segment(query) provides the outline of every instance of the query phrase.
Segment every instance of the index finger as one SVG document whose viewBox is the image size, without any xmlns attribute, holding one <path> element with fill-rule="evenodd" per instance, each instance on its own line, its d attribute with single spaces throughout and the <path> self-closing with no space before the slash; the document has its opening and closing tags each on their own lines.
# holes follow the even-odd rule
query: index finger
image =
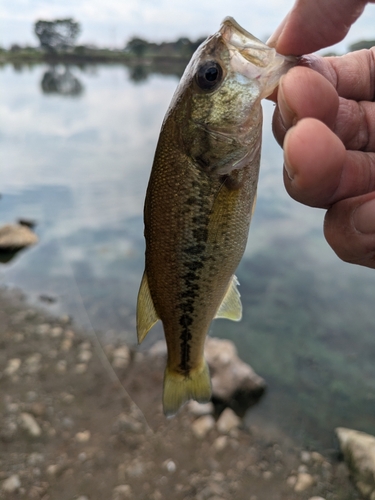
<svg viewBox="0 0 375 500">
<path fill-rule="evenodd" d="M 330 46 L 344 39 L 351 26 L 361 15 L 367 3 L 374 3 L 375 0 L 297 0 L 294 6 L 287 16 L 268 41 L 268 45 L 274 46 L 279 54 L 290 55 L 299 55 L 308 54 L 320 49 Z"/>
<path fill-rule="evenodd" d="M 373 101 L 375 88 L 374 84 L 375 72 L 375 48 L 371 48 L 349 53 L 339 57 L 321 57 L 316 55 L 312 55 L 301 58 L 300 65 L 311 68 L 325 77 L 333 86 L 340 97 L 357 101 Z"/>
</svg>

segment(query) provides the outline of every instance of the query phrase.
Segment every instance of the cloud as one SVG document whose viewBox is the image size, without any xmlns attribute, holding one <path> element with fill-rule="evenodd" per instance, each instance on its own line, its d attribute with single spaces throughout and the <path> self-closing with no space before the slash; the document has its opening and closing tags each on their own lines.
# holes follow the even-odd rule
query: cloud
<svg viewBox="0 0 375 500">
<path fill-rule="evenodd" d="M 122 2 L 116 0 L 64 0 L 3 0 L 0 7 L 0 44 L 7 46 L 11 43 L 36 43 L 32 27 L 35 20 L 43 18 L 50 19 L 66 17 L 73 17 L 82 24 L 81 42 L 102 45 L 123 47 L 130 36 L 138 35 L 150 40 L 171 40 L 183 35 L 196 38 L 216 31 L 222 19 L 228 15 L 235 17 L 246 29 L 263 39 L 273 31 L 293 5 L 293 0 L 236 0 L 218 0 L 214 3 L 207 0 L 128 0 Z M 375 23 L 375 5 L 368 5 L 363 16 L 353 27 L 349 34 L 347 43 L 340 45 L 342 49 L 349 43 L 364 38 L 373 38 L 373 27 Z"/>
</svg>

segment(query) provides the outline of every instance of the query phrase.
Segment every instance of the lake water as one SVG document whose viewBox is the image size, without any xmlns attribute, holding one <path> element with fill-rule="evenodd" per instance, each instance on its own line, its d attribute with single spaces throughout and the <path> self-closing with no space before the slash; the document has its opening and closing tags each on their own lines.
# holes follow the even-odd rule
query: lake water
<svg viewBox="0 0 375 500">
<path fill-rule="evenodd" d="M 145 191 L 161 122 L 178 81 L 175 76 L 138 73 L 121 66 L 102 66 L 64 69 L 39 66 L 14 70 L 10 65 L 0 69 L 1 91 L 0 224 L 16 221 L 20 217 L 36 220 L 40 243 L 0 268 L 0 283 L 20 287 L 36 302 L 41 293 L 57 297 L 57 302 L 49 307 L 53 313 L 70 313 L 79 325 L 94 329 L 103 340 L 121 337 L 134 345 L 136 296 L 143 269 L 144 246 L 142 213 Z M 259 404 L 250 410 L 247 417 L 250 423 L 266 425 L 286 433 L 305 445 L 322 449 L 332 447 L 334 426 L 347 426 L 375 434 L 375 324 L 374 303 L 375 275 L 373 271 L 340 262 L 326 243 L 322 234 L 323 212 L 298 205 L 286 195 L 282 181 L 282 153 L 272 136 L 270 124 L 273 104 L 265 102 L 264 138 L 258 200 L 246 252 L 237 272 L 244 309 L 244 319 L 239 323 L 218 320 L 212 324 L 211 335 L 233 339 L 242 357 L 268 382 L 268 391 Z M 161 337 L 161 328 L 156 328 L 147 338 L 148 345 Z"/>
</svg>

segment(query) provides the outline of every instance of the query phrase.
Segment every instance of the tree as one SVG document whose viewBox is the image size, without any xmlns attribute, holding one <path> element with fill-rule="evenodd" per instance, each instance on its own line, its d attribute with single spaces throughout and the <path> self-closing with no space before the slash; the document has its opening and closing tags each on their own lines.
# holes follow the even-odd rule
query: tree
<svg viewBox="0 0 375 500">
<path fill-rule="evenodd" d="M 81 30 L 79 23 L 70 18 L 66 19 L 58 19 L 51 21 L 40 20 L 35 23 L 34 31 L 38 38 L 42 47 L 52 52 L 59 50 L 65 50 L 74 47 L 75 41 Z"/>
<path fill-rule="evenodd" d="M 138 57 L 142 57 L 144 54 L 149 45 L 149 43 L 145 40 L 140 38 L 134 37 L 128 42 L 126 46 L 126 50 L 132 53 Z"/>
</svg>

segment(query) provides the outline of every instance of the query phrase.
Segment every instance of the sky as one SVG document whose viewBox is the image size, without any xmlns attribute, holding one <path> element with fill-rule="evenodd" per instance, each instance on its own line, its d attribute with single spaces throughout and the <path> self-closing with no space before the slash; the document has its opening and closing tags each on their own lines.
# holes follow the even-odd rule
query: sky
<svg viewBox="0 0 375 500">
<path fill-rule="evenodd" d="M 259 38 L 266 40 L 293 5 L 294 0 L 217 0 L 213 1 L 205 0 L 49 0 L 2 0 L 0 7 L 0 46 L 8 48 L 12 43 L 35 45 L 39 44 L 33 32 L 33 25 L 36 20 L 72 17 L 81 23 L 82 31 L 77 43 L 122 48 L 131 37 L 137 35 L 152 41 L 166 41 L 173 40 L 181 36 L 187 36 L 192 39 L 207 35 L 216 31 L 222 19 L 230 14 L 245 28 Z M 359 40 L 375 38 L 375 4 L 369 4 L 361 18 L 352 28 L 345 41 L 339 44 L 335 49 L 342 54 L 349 44 Z"/>
</svg>

